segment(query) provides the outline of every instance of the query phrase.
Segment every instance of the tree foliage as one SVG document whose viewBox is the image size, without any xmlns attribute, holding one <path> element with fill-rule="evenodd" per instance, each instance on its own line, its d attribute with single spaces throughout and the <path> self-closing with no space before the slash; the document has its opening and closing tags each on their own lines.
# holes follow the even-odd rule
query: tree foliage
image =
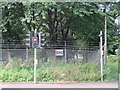
<svg viewBox="0 0 120 90">
<path fill-rule="evenodd" d="M 51 45 L 55 44 L 60 45 L 64 45 L 64 42 L 67 41 L 67 44 L 80 44 L 82 43 L 83 45 L 88 42 L 99 42 L 99 32 L 102 30 L 104 33 L 104 17 L 105 13 L 98 10 L 99 9 L 99 5 L 101 4 L 105 5 L 106 3 L 86 2 L 38 2 L 26 4 L 25 4 L 17 2 L 13 3 L 7 3 L 2 5 L 3 7 L 3 26 L 3 36 L 4 42 L 9 42 L 16 43 L 17 40 L 19 43 L 24 41 L 25 37 L 25 33 L 29 32 L 36 29 L 43 32 L 47 34 L 48 39 L 47 40 Z M 108 38 L 108 42 L 109 50 L 112 51 L 114 46 L 113 43 L 119 42 L 118 39 L 118 35 L 116 34 L 117 26 L 115 22 L 116 17 L 120 15 L 120 11 L 119 2 L 115 3 L 115 2 L 111 3 L 107 3 L 110 7 L 110 11 L 106 12 L 107 16 L 107 24 Z"/>
<path fill-rule="evenodd" d="M 3 27 L 2 32 L 4 33 L 2 33 L 4 41 L 4 42 L 8 43 L 7 42 L 17 43 L 21 43 L 24 38 L 25 35 L 24 35 L 26 31 L 25 30 L 23 27 L 21 20 L 21 19 L 25 17 L 23 7 L 24 7 L 22 3 L 21 3 L 15 2 L 17 3 L 8 3 L 4 5 L 4 8 L 2 8 L 3 17 L 2 15 L 3 21 Z"/>
</svg>

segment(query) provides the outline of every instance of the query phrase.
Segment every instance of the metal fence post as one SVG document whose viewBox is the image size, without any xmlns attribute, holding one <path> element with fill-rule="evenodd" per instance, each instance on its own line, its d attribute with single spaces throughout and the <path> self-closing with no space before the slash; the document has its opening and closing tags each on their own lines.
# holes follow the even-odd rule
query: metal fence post
<svg viewBox="0 0 120 90">
<path fill-rule="evenodd" d="M 28 47 L 26 47 L 26 63 L 28 63 Z"/>
<path fill-rule="evenodd" d="M 2 54 L 2 31 L 1 25 L 0 27 L 0 62 L 1 60 L 3 64 L 3 62 L 2 59 L 3 61 Z M 2 24 L 2 8 L 0 6 L 0 25 Z"/>
<path fill-rule="evenodd" d="M 67 62 L 67 56 L 66 53 L 67 55 L 66 50 L 66 40 L 65 42 L 65 65 Z"/>
</svg>

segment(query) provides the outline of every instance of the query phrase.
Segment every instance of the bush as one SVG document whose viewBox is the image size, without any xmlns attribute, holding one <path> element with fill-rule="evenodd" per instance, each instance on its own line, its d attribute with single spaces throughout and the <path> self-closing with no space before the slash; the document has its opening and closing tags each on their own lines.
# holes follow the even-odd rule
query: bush
<svg viewBox="0 0 120 90">
<path fill-rule="evenodd" d="M 57 64 L 43 63 L 41 61 L 41 63 L 37 65 L 37 80 L 40 81 L 54 82 L 59 81 L 72 81 L 81 82 L 96 81 L 100 81 L 100 64 L 96 62 L 86 63 L 87 64 L 75 63 L 76 64 L 70 63 L 66 64 L 62 63 Z M 33 68 L 33 64 L 31 67 L 31 64 L 20 64 L 14 60 L 15 61 L 11 61 L 11 65 L 10 63 L 9 67 L 5 67 L 5 66 L 0 69 L 0 81 L 5 82 L 29 82 L 33 81 L 33 73 L 34 75 Z M 108 59 L 108 63 L 104 73 L 106 75 L 105 80 L 106 81 L 113 81 L 118 80 L 118 61 L 116 57 L 117 56 L 109 56 Z"/>
<path fill-rule="evenodd" d="M 119 79 L 118 66 L 118 57 L 114 55 L 112 55 L 108 57 L 108 61 L 107 66 L 105 72 L 106 77 L 105 80 L 108 81 L 115 81 Z"/>
</svg>

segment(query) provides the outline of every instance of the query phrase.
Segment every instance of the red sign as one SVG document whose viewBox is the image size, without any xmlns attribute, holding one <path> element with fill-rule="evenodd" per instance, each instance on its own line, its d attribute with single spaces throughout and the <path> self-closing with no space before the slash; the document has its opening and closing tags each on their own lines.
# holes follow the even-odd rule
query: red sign
<svg viewBox="0 0 120 90">
<path fill-rule="evenodd" d="M 36 42 L 38 41 L 36 36 L 35 38 L 34 36 L 33 41 Z"/>
</svg>

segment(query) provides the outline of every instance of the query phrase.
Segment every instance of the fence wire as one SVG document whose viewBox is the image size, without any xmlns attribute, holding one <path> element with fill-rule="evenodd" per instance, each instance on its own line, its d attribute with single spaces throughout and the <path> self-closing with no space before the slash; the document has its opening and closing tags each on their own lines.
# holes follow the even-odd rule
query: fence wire
<svg viewBox="0 0 120 90">
<path fill-rule="evenodd" d="M 99 81 L 100 79 L 100 61 L 99 63 L 100 57 L 100 52 L 99 45 L 95 44 L 88 47 L 80 47 L 77 45 L 52 45 L 42 48 L 37 48 L 37 70 L 36 75 L 37 81 Z M 3 75 L 1 80 L 5 81 L 4 80 L 3 78 L 8 77 L 7 80 L 10 81 L 15 81 L 19 82 L 24 81 L 33 81 L 34 71 L 34 50 L 33 48 L 29 48 L 24 45 L 16 45 L 1 44 L 3 45 L 1 49 L 0 49 L 2 52 L 2 59 L 0 60 L 3 65 L 1 65 L 5 68 L 8 68 L 9 71 L 8 76 Z M 17 77 L 19 78 L 15 79 L 13 79 Z M 4 73 L 4 69 L 2 72 Z"/>
<path fill-rule="evenodd" d="M 80 48 L 82 47 L 77 48 L 75 48 L 79 46 L 75 45 L 77 46 L 73 45 L 71 49 L 69 45 L 65 46 L 63 45 L 59 46 L 51 45 L 51 46 L 40 49 L 41 48 L 37 48 L 37 58 L 38 62 L 49 62 L 47 61 L 56 62 L 63 61 L 63 63 L 66 59 L 67 63 L 76 63 L 74 62 L 85 63 L 95 61 L 99 61 L 100 59 L 100 53 L 99 46 L 94 46 L 86 48 Z M 28 48 L 23 46 L 20 48 L 20 45 L 17 45 L 19 48 L 15 48 L 10 45 L 9 44 L 9 48 L 6 48 L 5 49 L 5 45 L 4 45 L 4 49 L 3 47 L 0 51 L 2 51 L 2 57 L 1 61 L 3 61 L 7 62 L 11 59 L 22 60 L 24 62 L 28 62 L 29 60 L 33 60 L 34 56 L 33 57 L 34 53 L 34 52 L 33 48 Z M 8 47 L 8 45 L 6 45 L 7 47 Z M 11 47 L 13 48 L 10 48 Z"/>
</svg>

